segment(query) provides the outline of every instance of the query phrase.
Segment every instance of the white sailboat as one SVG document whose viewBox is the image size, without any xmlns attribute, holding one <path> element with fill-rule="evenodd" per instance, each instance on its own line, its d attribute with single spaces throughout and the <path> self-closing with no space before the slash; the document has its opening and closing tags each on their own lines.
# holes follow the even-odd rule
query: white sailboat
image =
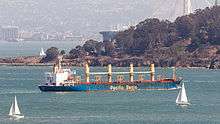
<svg viewBox="0 0 220 124">
<path fill-rule="evenodd" d="M 188 101 L 186 94 L 186 92 L 185 87 L 183 82 L 182 84 L 182 88 L 180 90 L 176 99 L 176 104 L 179 105 L 185 106 L 190 104 Z"/>
<path fill-rule="evenodd" d="M 24 118 L 24 115 L 22 115 L 18 106 L 17 99 L 15 95 L 14 101 L 12 103 L 9 113 L 9 117 L 14 118 L 12 119 L 17 119 Z"/>
<path fill-rule="evenodd" d="M 44 48 L 41 48 L 40 55 L 41 56 L 46 56 L 46 54 L 43 49 Z"/>
</svg>

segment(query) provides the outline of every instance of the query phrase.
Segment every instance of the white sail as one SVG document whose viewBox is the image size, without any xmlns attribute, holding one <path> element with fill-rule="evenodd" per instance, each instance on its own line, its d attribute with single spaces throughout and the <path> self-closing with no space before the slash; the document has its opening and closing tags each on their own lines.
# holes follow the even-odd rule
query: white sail
<svg viewBox="0 0 220 124">
<path fill-rule="evenodd" d="M 46 56 L 45 52 L 44 51 L 42 47 L 41 49 L 40 56 Z"/>
<path fill-rule="evenodd" d="M 181 90 L 180 90 L 176 99 L 176 103 L 179 103 L 177 102 L 181 101 L 181 96 L 180 98 L 181 94 Z"/>
<path fill-rule="evenodd" d="M 12 114 L 17 114 L 17 115 L 21 114 L 19 109 L 16 96 L 15 95 L 14 108 L 14 113 Z"/>
<path fill-rule="evenodd" d="M 13 119 L 17 119 L 24 118 L 24 117 L 21 113 L 19 109 L 16 96 L 15 97 L 14 101 L 13 101 L 9 112 L 9 116 L 13 118 Z"/>
<path fill-rule="evenodd" d="M 188 103 L 188 100 L 186 94 L 184 83 L 182 85 L 181 100 L 183 102 Z"/>
<path fill-rule="evenodd" d="M 181 105 L 185 105 L 189 104 L 188 101 L 186 94 L 186 92 L 185 87 L 183 82 L 182 86 L 181 90 L 180 90 L 176 100 L 176 103 Z"/>
<path fill-rule="evenodd" d="M 12 104 L 10 108 L 9 115 L 13 115 L 14 107 L 14 102 L 12 102 Z"/>
</svg>

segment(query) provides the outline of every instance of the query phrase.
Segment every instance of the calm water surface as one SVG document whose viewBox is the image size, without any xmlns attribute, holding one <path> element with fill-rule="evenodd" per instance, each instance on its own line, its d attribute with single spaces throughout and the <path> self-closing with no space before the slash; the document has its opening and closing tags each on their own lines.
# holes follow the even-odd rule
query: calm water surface
<svg viewBox="0 0 220 124">
<path fill-rule="evenodd" d="M 176 123 L 185 124 L 215 124 L 220 123 L 220 75 L 220 70 L 194 69 L 178 69 L 178 74 L 184 78 L 187 94 L 191 103 L 190 107 L 184 108 L 176 106 L 175 101 L 178 92 L 177 90 L 171 91 L 151 91 L 121 92 L 84 92 L 62 93 L 44 93 L 39 90 L 37 86 L 44 80 L 43 75 L 45 71 L 50 71 L 51 67 L 12 67 L 0 66 L 0 124 L 84 124 L 88 123 L 101 124 L 105 123 L 108 124 L 132 124 L 136 123 L 145 124 L 178 124 Z M 16 95 L 22 112 L 25 116 L 25 118 L 17 121 L 11 120 L 7 116 L 12 101 L 14 97 Z M 78 73 L 82 73 L 82 68 L 76 68 Z M 97 70 L 100 68 L 93 68 L 93 70 Z"/>
<path fill-rule="evenodd" d="M 0 41 L 0 57 L 4 57 L 21 56 L 32 56 L 39 55 L 41 48 L 45 48 L 43 49 L 45 50 L 51 47 L 56 47 L 60 49 L 60 50 L 64 50 L 68 53 L 72 48 L 75 48 L 75 46 L 81 43 L 82 44 L 81 42 L 75 41 L 30 41 L 14 42 Z"/>
</svg>

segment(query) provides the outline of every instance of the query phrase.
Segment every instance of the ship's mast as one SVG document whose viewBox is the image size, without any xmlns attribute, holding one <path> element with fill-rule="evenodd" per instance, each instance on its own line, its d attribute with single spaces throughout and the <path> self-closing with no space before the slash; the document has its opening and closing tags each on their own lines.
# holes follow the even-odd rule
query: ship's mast
<svg viewBox="0 0 220 124">
<path fill-rule="evenodd" d="M 188 14 L 192 13 L 192 7 L 191 0 L 184 0 L 183 9 L 183 14 L 186 15 L 190 15 Z"/>
<path fill-rule="evenodd" d="M 61 66 L 63 57 L 64 56 L 60 55 L 58 57 L 58 64 L 57 62 L 58 66 L 58 70 L 59 69 L 63 68 Z"/>
<path fill-rule="evenodd" d="M 63 56 L 59 55 L 61 56 L 58 56 L 58 60 L 56 62 L 53 67 L 53 73 L 56 73 L 60 71 L 61 68 L 62 70 L 61 64 Z"/>
</svg>

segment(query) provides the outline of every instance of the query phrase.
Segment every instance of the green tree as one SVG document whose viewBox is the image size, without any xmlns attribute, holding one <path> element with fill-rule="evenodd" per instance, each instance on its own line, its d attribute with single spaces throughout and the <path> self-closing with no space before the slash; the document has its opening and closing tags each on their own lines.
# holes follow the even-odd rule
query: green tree
<svg viewBox="0 0 220 124">
<path fill-rule="evenodd" d="M 84 50 L 87 52 L 91 53 L 96 52 L 96 46 L 98 43 L 99 42 L 91 39 L 87 41 L 86 41 L 84 45 L 83 46 Z"/>
<path fill-rule="evenodd" d="M 194 26 L 193 19 L 189 16 L 183 16 L 178 18 L 177 18 L 175 22 L 176 26 L 176 28 L 180 37 L 186 39 L 184 38 L 189 38 L 193 30 Z"/>
<path fill-rule="evenodd" d="M 52 47 L 48 49 L 47 48 L 45 60 L 48 61 L 52 61 L 57 59 L 59 54 L 59 52 L 58 48 L 54 47 Z"/>
<path fill-rule="evenodd" d="M 62 55 L 65 55 L 66 54 L 65 50 L 63 50 L 59 53 Z"/>
</svg>

